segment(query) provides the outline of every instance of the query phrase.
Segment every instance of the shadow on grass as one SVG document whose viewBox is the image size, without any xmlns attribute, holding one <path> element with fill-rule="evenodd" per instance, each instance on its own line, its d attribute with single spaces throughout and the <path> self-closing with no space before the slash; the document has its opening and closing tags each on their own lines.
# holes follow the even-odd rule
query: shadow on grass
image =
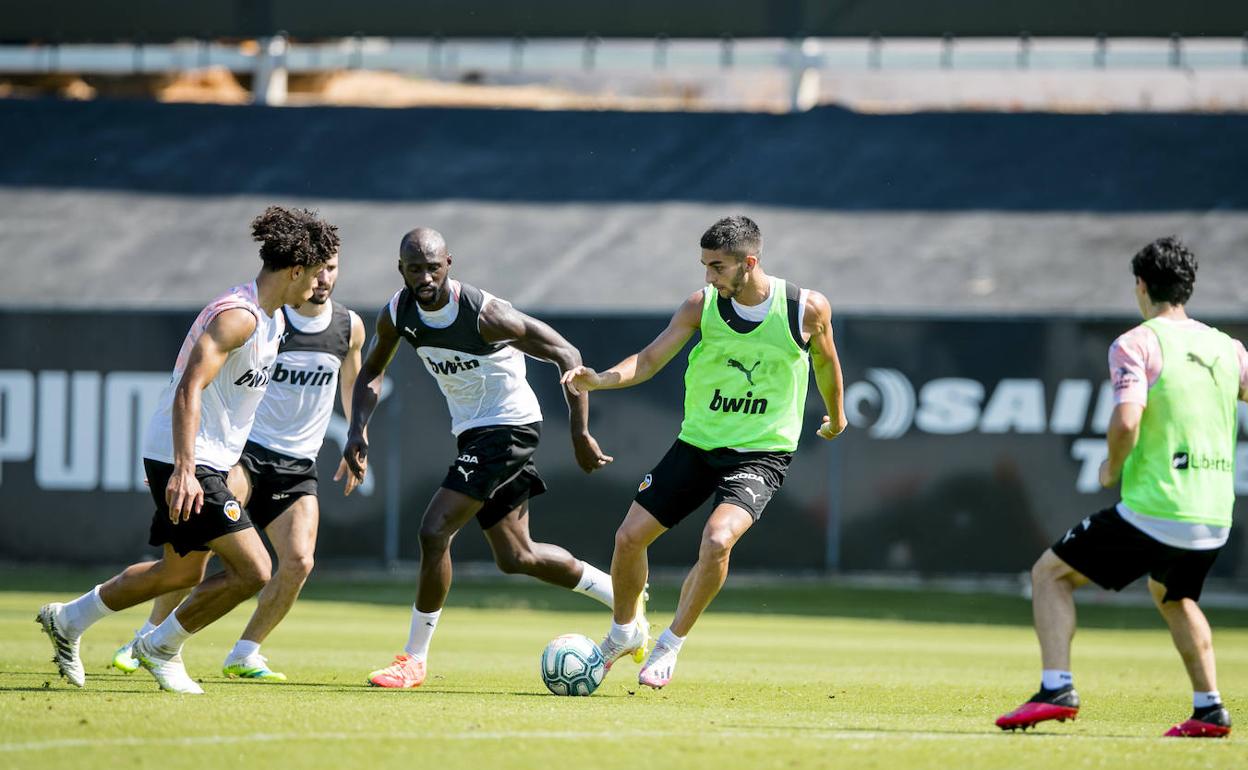
<svg viewBox="0 0 1248 770">
<path fill-rule="evenodd" d="M 783 584 L 737 586 L 730 584 L 715 600 L 712 613 L 769 614 L 932 623 L 966 623 L 1031 627 L 1031 602 L 1023 597 L 983 593 L 960 593 L 923 589 L 881 589 L 805 581 Z M 558 612 L 584 612 L 597 610 L 601 606 L 583 596 L 531 580 L 510 578 L 484 579 L 475 577 L 455 581 L 448 600 L 449 606 Z M 415 580 L 387 577 L 345 579 L 336 575 L 313 573 L 302 593 L 301 601 L 333 601 L 372 605 L 410 607 L 415 595 Z M 110 577 L 114 570 L 27 568 L 0 566 L 0 590 L 46 593 L 49 600 L 65 600 Z M 1157 629 L 1165 627 L 1153 607 L 1096 604 L 1096 589 L 1084 589 L 1079 608 L 1080 628 L 1124 629 Z M 1248 628 L 1248 609 L 1206 608 L 1206 613 L 1214 628 Z M 679 593 L 679 585 L 652 586 L 650 608 L 659 615 L 674 611 Z"/>
</svg>

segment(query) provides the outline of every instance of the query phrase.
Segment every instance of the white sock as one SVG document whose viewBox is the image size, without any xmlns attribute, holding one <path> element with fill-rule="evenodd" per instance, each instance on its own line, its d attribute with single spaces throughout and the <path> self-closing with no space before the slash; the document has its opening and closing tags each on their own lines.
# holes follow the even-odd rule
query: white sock
<svg viewBox="0 0 1248 770">
<path fill-rule="evenodd" d="M 260 648 L 260 643 L 243 639 L 239 639 L 227 657 L 227 660 L 234 659 L 242 659 L 259 652 Z"/>
<path fill-rule="evenodd" d="M 611 576 L 586 562 L 581 562 L 583 567 L 582 574 L 578 584 L 571 590 L 591 597 L 608 607 L 613 607 L 613 593 Z"/>
<path fill-rule="evenodd" d="M 63 606 L 61 619 L 65 631 L 71 635 L 78 636 L 82 635 L 86 629 L 99 620 L 116 612 L 105 605 L 99 594 L 101 585 L 97 585 L 91 591 L 68 603 Z"/>
<path fill-rule="evenodd" d="M 613 621 L 607 638 L 618 644 L 622 644 L 627 642 L 633 638 L 636 627 L 634 620 L 624 625 L 618 624 Z"/>
<path fill-rule="evenodd" d="M 185 630 L 178 620 L 175 611 L 145 637 L 147 646 L 157 652 L 168 657 L 178 654 L 186 641 L 193 634 Z"/>
<path fill-rule="evenodd" d="M 1050 669 L 1044 669 L 1042 672 L 1042 688 L 1046 690 L 1055 690 L 1069 686 L 1073 686 L 1073 674 L 1069 671 Z"/>
<path fill-rule="evenodd" d="M 1222 704 L 1221 701 L 1220 693 L 1216 690 L 1207 692 L 1194 691 L 1193 697 L 1194 709 L 1206 708 Z"/>
<path fill-rule="evenodd" d="M 141 628 L 136 631 L 135 638 L 141 637 L 149 633 L 157 627 L 151 623 L 150 620 L 144 622 Z"/>
<path fill-rule="evenodd" d="M 441 610 L 430 613 L 421 612 L 413 605 L 412 617 L 408 642 L 404 649 L 409 658 L 414 661 L 421 662 L 426 660 L 430 644 L 440 616 Z"/>
<path fill-rule="evenodd" d="M 681 637 L 674 634 L 669 626 L 662 632 L 655 645 L 662 645 L 678 653 L 687 637 Z"/>
</svg>

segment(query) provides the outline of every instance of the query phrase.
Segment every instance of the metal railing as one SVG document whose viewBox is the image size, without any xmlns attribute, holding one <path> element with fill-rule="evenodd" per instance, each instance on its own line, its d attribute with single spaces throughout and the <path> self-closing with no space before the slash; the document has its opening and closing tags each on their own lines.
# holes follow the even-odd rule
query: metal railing
<svg viewBox="0 0 1248 770">
<path fill-rule="evenodd" d="M 575 73 L 690 76 L 729 72 L 787 71 L 792 79 L 791 108 L 800 110 L 811 106 L 802 99 L 821 74 L 881 71 L 896 73 L 948 70 L 971 72 L 1027 70 L 1053 72 L 1174 70 L 1197 71 L 1248 71 L 1248 34 L 1241 38 L 1029 38 L 970 38 L 746 39 L 567 39 L 396 39 L 355 37 L 326 42 L 292 42 L 281 36 L 234 44 L 191 40 L 169 44 L 53 44 L 0 46 L 0 74 L 68 73 L 114 75 L 151 74 L 218 68 L 256 75 L 255 100 L 260 103 L 280 104 L 284 97 L 284 74 L 346 70 L 382 70 L 452 80 L 474 73 L 535 77 Z"/>
</svg>

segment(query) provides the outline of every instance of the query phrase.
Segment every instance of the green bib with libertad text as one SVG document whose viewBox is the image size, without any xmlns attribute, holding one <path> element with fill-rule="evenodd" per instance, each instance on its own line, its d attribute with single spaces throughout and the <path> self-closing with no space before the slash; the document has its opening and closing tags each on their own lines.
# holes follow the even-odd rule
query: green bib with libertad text
<svg viewBox="0 0 1248 770">
<path fill-rule="evenodd" d="M 1235 348 L 1229 336 L 1215 329 L 1186 330 L 1155 318 L 1145 322 L 1160 341 L 1163 369 L 1158 379 L 1148 390 L 1148 402 L 1141 417 L 1139 440 L 1126 461 L 1122 477 L 1122 502 L 1134 512 L 1163 519 L 1224 527 L 1231 527 L 1234 498 L 1234 457 L 1236 445 L 1239 374 Z"/>
</svg>

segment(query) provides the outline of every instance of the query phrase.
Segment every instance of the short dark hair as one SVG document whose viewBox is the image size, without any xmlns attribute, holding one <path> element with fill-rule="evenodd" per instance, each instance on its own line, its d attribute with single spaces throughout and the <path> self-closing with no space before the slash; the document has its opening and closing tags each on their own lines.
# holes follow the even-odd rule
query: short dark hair
<svg viewBox="0 0 1248 770">
<path fill-rule="evenodd" d="M 320 218 L 315 212 L 305 209 L 289 209 L 279 206 L 269 206 L 264 212 L 253 220 L 251 224 L 253 239 L 261 243 L 260 256 L 267 270 L 274 271 L 296 266 L 313 267 L 326 263 L 337 253 L 340 243 L 337 227 Z"/>
<path fill-rule="evenodd" d="M 743 215 L 735 215 L 720 219 L 702 235 L 700 243 L 701 248 L 714 251 L 721 251 L 742 258 L 748 255 L 759 255 L 762 248 L 762 237 L 760 229 L 754 221 Z"/>
<path fill-rule="evenodd" d="M 1193 252 L 1173 235 L 1157 239 L 1140 250 L 1132 259 L 1132 273 L 1144 282 L 1150 299 L 1155 303 L 1186 304 L 1193 291 L 1198 263 Z"/>
</svg>

